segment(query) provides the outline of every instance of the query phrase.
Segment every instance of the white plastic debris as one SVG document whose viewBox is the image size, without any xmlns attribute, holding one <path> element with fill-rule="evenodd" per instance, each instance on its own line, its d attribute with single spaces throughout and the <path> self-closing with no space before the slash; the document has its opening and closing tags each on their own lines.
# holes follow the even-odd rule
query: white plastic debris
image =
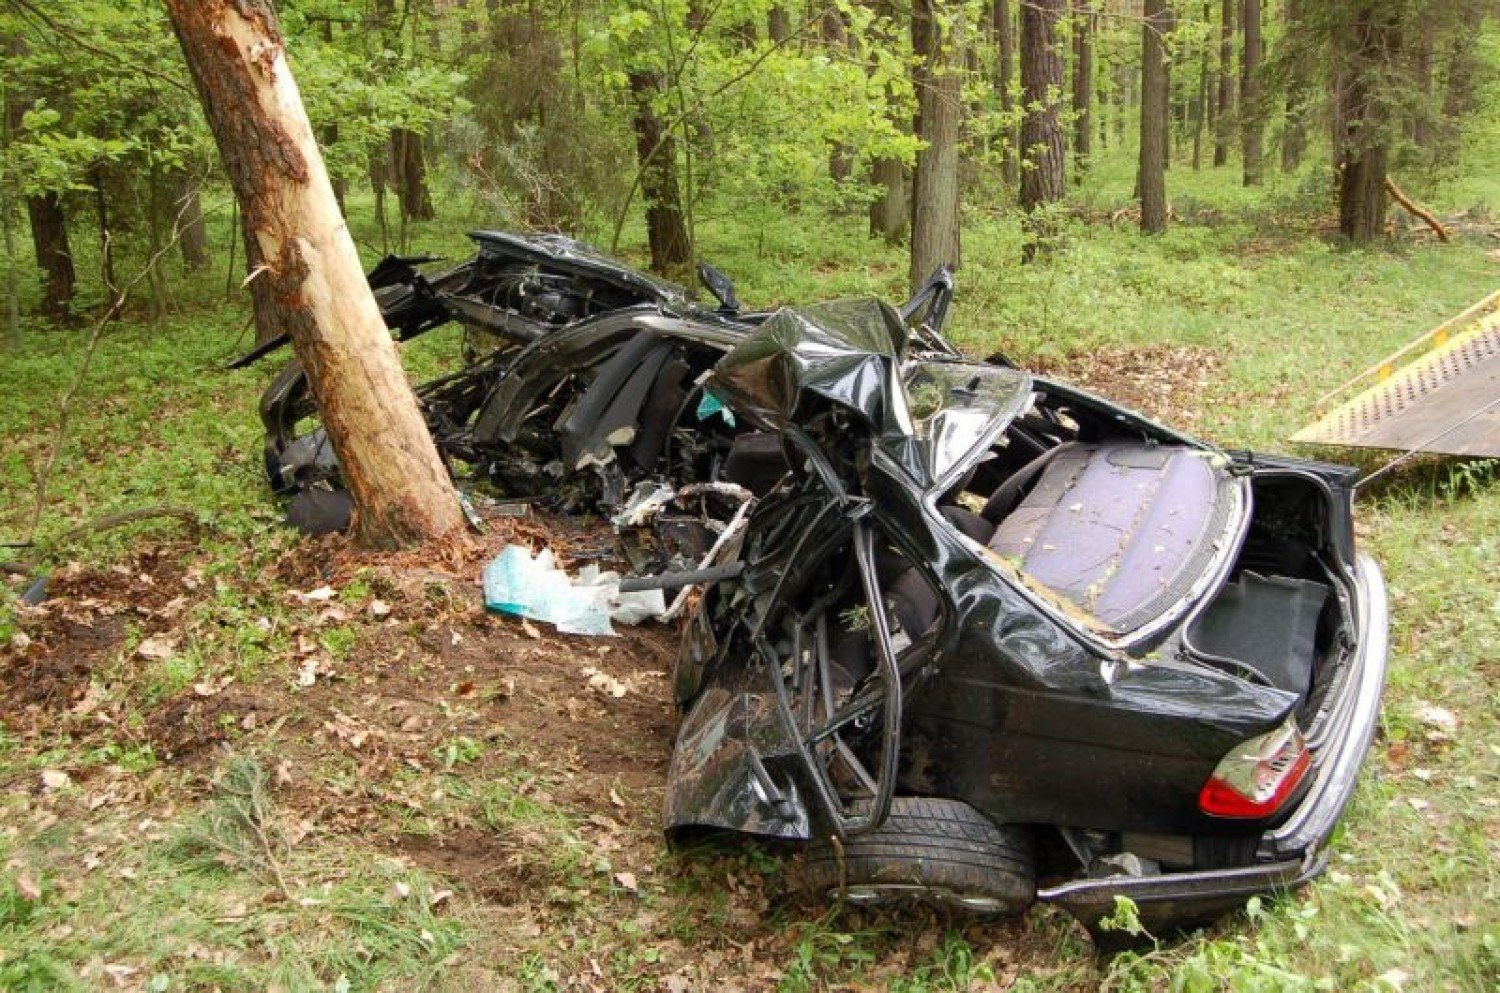
<svg viewBox="0 0 1500 993">
<path fill-rule="evenodd" d="M 617 528 L 640 526 L 645 524 L 656 516 L 662 509 L 676 497 L 676 491 L 669 484 L 644 481 L 637 485 L 623 508 L 610 519 Z"/>
<path fill-rule="evenodd" d="M 595 636 L 613 636 L 611 619 L 630 626 L 666 613 L 665 601 L 660 590 L 625 593 L 619 591 L 620 576 L 614 572 L 601 572 L 596 565 L 585 566 L 574 580 L 556 566 L 552 551 L 544 550 L 534 558 L 524 546 L 509 545 L 484 568 L 483 581 L 486 609 L 553 624 L 559 632 Z"/>
</svg>

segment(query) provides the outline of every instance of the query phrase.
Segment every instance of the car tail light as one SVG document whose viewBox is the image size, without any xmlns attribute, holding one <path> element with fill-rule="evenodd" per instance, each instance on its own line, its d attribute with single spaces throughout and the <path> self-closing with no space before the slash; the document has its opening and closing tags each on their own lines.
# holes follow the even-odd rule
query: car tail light
<svg viewBox="0 0 1500 993">
<path fill-rule="evenodd" d="M 1199 793 L 1199 806 L 1202 813 L 1221 818 L 1263 818 L 1277 811 L 1295 791 L 1311 765 L 1311 756 L 1303 737 L 1291 718 L 1271 732 L 1249 740 L 1236 747 L 1222 759 Z"/>
</svg>

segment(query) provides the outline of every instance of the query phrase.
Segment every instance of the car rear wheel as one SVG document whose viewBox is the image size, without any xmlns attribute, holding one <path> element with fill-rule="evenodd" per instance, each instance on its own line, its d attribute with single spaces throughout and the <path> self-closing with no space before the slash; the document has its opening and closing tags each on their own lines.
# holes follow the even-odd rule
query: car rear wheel
<svg viewBox="0 0 1500 993">
<path fill-rule="evenodd" d="M 964 802 L 943 798 L 895 797 L 887 819 L 875 830 L 840 841 L 816 840 L 807 847 L 806 882 L 812 893 L 861 905 L 933 904 L 983 916 L 1019 916 L 1036 900 L 1034 845 L 1030 829 L 1017 825 L 998 825 Z"/>
</svg>

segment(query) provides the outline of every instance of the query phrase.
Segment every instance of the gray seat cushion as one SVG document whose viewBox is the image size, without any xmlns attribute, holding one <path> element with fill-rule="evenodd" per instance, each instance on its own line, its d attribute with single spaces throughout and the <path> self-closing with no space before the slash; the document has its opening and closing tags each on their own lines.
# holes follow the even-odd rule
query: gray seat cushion
<svg viewBox="0 0 1500 993">
<path fill-rule="evenodd" d="M 1227 520 L 1229 477 L 1201 451 L 1189 447 L 1114 443 L 1064 445 L 1048 463 L 1026 498 L 1002 520 L 988 545 L 1031 579 L 1068 600 L 1116 633 L 1126 633 L 1147 623 L 1178 603 L 1213 559 Z"/>
</svg>

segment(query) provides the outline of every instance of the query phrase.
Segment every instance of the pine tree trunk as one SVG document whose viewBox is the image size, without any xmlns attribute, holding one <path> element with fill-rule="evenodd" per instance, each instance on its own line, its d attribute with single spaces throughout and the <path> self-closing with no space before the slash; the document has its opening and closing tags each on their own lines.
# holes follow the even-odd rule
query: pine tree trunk
<svg viewBox="0 0 1500 993">
<path fill-rule="evenodd" d="M 181 172 L 174 172 L 169 175 L 172 197 L 172 218 L 184 263 L 190 269 L 204 269 L 211 265 L 210 248 L 199 188 L 187 175 Z"/>
<path fill-rule="evenodd" d="M 1236 29 L 1237 0 L 1221 0 L 1221 13 L 1217 103 L 1217 120 L 1213 164 L 1217 167 L 1227 164 L 1229 147 L 1233 126 L 1235 94 L 1234 45 Z"/>
<path fill-rule="evenodd" d="M 776 5 L 771 8 L 768 13 L 768 32 L 772 42 L 778 44 L 786 42 L 791 37 L 792 27 L 790 14 L 784 6 Z"/>
<path fill-rule="evenodd" d="M 995 84 L 1004 118 L 1009 121 L 1015 110 L 1014 83 L 1014 70 L 1016 43 L 1016 32 L 1014 15 L 1008 0 L 995 0 L 993 7 L 993 20 L 996 37 L 997 57 Z M 1007 126 L 1004 133 L 1001 165 L 1002 179 L 1008 189 L 1016 191 L 1019 181 L 1018 157 L 1019 131 L 1015 126 Z"/>
<path fill-rule="evenodd" d="M 66 219 L 59 196 L 50 192 L 44 195 L 27 197 L 27 210 L 37 264 L 44 274 L 42 308 L 42 313 L 55 317 L 65 316 L 69 313 L 76 286 L 76 272 L 69 243 Z"/>
<path fill-rule="evenodd" d="M 848 45 L 848 31 L 843 16 L 837 8 L 830 7 L 823 15 L 819 24 L 820 39 L 836 58 L 849 56 Z M 829 152 L 829 174 L 834 181 L 842 183 L 850 178 L 854 162 L 854 149 L 842 142 L 832 142 Z"/>
<path fill-rule="evenodd" d="M 1192 157 L 1191 164 L 1194 172 L 1200 171 L 1202 163 L 1203 142 L 1206 128 L 1209 124 L 1211 102 L 1209 92 L 1210 70 L 1210 47 L 1205 43 L 1200 50 L 1198 88 L 1194 99 L 1192 117 Z M 1211 7 L 1206 1 L 1203 8 L 1205 23 L 1210 23 Z"/>
<path fill-rule="evenodd" d="M 357 508 L 356 528 L 366 544 L 395 546 L 433 539 L 460 528 L 464 522 L 451 484 L 363 274 L 356 248 L 334 201 L 331 184 L 284 53 L 282 34 L 270 0 L 165 0 L 228 176 L 266 270 L 260 275 L 274 291 L 262 299 L 289 335 L 317 400 L 319 411 Z"/>
<path fill-rule="evenodd" d="M 871 163 L 870 183 L 882 192 L 870 207 L 870 236 L 882 238 L 887 244 L 896 245 L 905 240 L 910 215 L 905 170 L 902 162 L 896 158 L 878 158 Z"/>
<path fill-rule="evenodd" d="M 959 201 L 959 135 L 962 112 L 961 70 L 962 46 L 958 33 L 961 10 L 948 11 L 955 18 L 948 37 L 940 37 L 936 15 L 937 0 L 916 0 L 913 9 L 913 32 L 922 31 L 927 35 L 918 49 L 923 58 L 919 96 L 920 136 L 926 144 L 918 159 L 913 186 L 912 223 L 909 280 L 914 290 L 940 266 L 960 264 Z"/>
<path fill-rule="evenodd" d="M 883 239 L 887 244 L 898 245 L 905 239 L 910 220 L 910 205 L 905 166 L 900 158 L 876 158 L 870 163 L 870 182 L 879 192 L 869 209 L 869 235 Z M 897 34 L 895 5 L 889 0 L 874 0 L 873 11 L 876 17 L 872 27 L 873 46 L 894 46 Z M 894 86 L 888 82 L 886 89 L 886 112 L 894 129 L 902 130 L 905 125 Z M 868 71 L 873 74 L 877 64 L 872 59 L 868 64 Z"/>
<path fill-rule="evenodd" d="M 1094 67 L 1094 46 L 1093 27 L 1096 16 L 1087 2 L 1074 10 L 1073 19 L 1074 58 L 1072 99 L 1073 121 L 1073 151 L 1075 170 L 1075 183 L 1081 183 L 1087 170 L 1092 150 L 1092 102 Z"/>
<path fill-rule="evenodd" d="M 1171 96 L 1173 91 L 1172 73 L 1173 69 L 1173 61 L 1164 58 L 1163 70 L 1165 75 L 1164 92 L 1165 96 L 1160 105 L 1160 116 L 1162 120 L 1162 132 L 1164 136 L 1162 158 L 1164 170 L 1170 170 L 1172 163 L 1174 133 Z M 1158 19 L 1159 35 L 1164 38 L 1175 30 L 1175 12 L 1169 2 L 1163 6 Z M 1145 98 L 1142 94 L 1143 108 Z"/>
<path fill-rule="evenodd" d="M 1143 233 L 1156 234 L 1165 231 L 1167 224 L 1165 177 L 1167 134 L 1164 111 L 1168 95 L 1164 48 L 1164 39 L 1167 28 L 1167 0 L 1144 0 L 1142 27 L 1142 66 L 1141 85 L 1142 103 L 1139 150 L 1138 183 L 1141 207 L 1140 227 Z"/>
<path fill-rule="evenodd" d="M 435 210 L 426 181 L 425 164 L 421 135 L 404 128 L 394 128 L 390 135 L 392 170 L 395 180 L 395 189 L 403 217 L 412 220 L 429 220 L 435 217 Z"/>
<path fill-rule="evenodd" d="M 1244 42 L 1242 62 L 1242 85 L 1241 106 L 1242 128 L 1243 183 L 1246 187 L 1260 185 L 1262 181 L 1264 112 L 1262 105 L 1262 23 L 1261 0 L 1244 0 L 1242 21 Z"/>
<path fill-rule="evenodd" d="M 1063 85 L 1063 65 L 1056 34 L 1065 8 L 1065 0 L 1028 0 L 1022 5 L 1020 42 L 1022 105 L 1026 111 L 1021 123 L 1021 153 L 1023 157 L 1019 203 L 1028 214 L 1034 215 L 1042 208 L 1063 198 L 1065 186 L 1065 144 L 1060 102 Z M 1023 261 L 1030 261 L 1035 257 L 1040 243 L 1051 235 L 1050 224 L 1034 216 L 1028 220 L 1029 236 L 1023 251 Z"/>
<path fill-rule="evenodd" d="M 1419 98 L 1409 120 L 1408 136 L 1416 148 L 1426 151 L 1432 146 L 1431 107 L 1433 100 L 1433 66 L 1434 24 L 1430 17 L 1420 18 L 1417 28 L 1417 41 L 1412 67 L 1413 83 Z"/>
<path fill-rule="evenodd" d="M 686 225 L 677 173 L 675 138 L 665 130 L 655 110 L 653 102 L 660 92 L 662 83 L 659 73 L 644 71 L 630 72 L 628 79 L 634 102 L 633 126 L 635 133 L 642 194 L 646 207 L 647 230 L 653 269 L 667 276 L 684 277 L 690 272 L 693 254 L 691 236 Z"/>
<path fill-rule="evenodd" d="M 1307 146 L 1307 127 L 1306 118 L 1310 87 L 1308 58 L 1301 49 L 1294 49 L 1290 65 L 1287 69 L 1284 124 L 1281 147 L 1281 165 L 1283 172 L 1294 172 L 1300 167 Z M 1286 25 L 1285 32 L 1288 39 L 1295 38 L 1303 31 L 1302 0 L 1288 0 L 1285 10 Z"/>
<path fill-rule="evenodd" d="M 1397 15 L 1381 6 L 1377 0 L 1361 0 L 1348 35 L 1350 72 L 1340 92 L 1342 132 L 1340 144 L 1339 203 L 1341 232 L 1352 244 L 1366 244 L 1384 235 L 1387 202 L 1384 188 L 1389 152 L 1389 139 L 1385 132 L 1390 116 L 1387 97 L 1375 89 L 1383 71 L 1399 55 L 1400 41 Z"/>
</svg>

